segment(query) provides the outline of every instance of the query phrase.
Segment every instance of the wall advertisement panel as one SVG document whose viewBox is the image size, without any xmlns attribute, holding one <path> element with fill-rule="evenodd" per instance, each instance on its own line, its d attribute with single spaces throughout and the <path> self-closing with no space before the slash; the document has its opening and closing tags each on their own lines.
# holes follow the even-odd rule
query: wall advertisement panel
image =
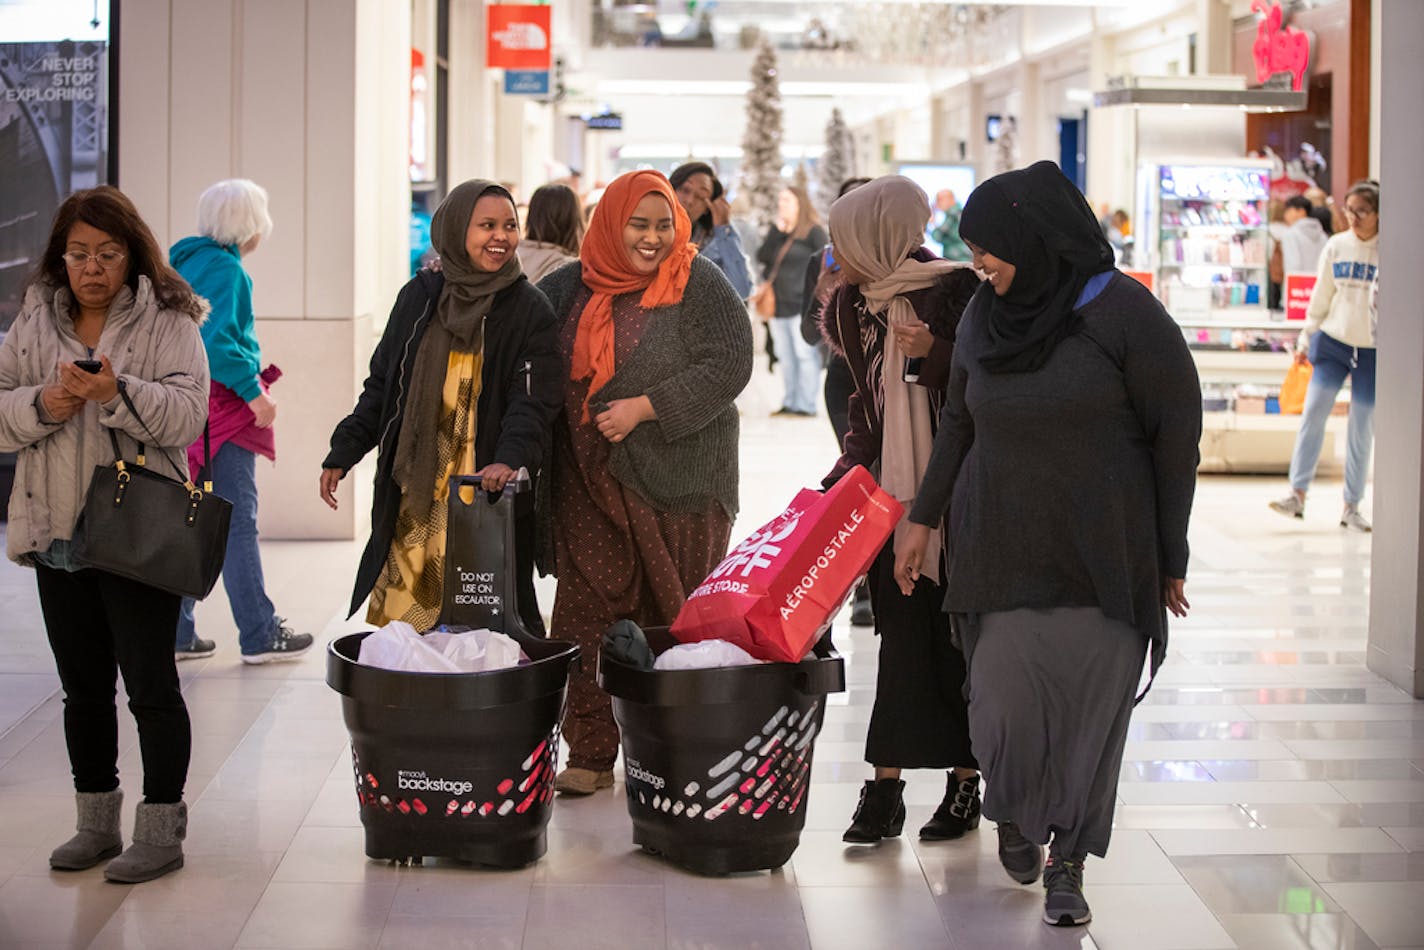
<svg viewBox="0 0 1424 950">
<path fill-rule="evenodd" d="M 109 46 L 106 28 L 104 39 L 39 39 L 0 43 L 0 332 L 9 326 L 18 311 L 25 284 L 38 262 L 54 211 L 69 193 L 110 180 Z"/>
</svg>

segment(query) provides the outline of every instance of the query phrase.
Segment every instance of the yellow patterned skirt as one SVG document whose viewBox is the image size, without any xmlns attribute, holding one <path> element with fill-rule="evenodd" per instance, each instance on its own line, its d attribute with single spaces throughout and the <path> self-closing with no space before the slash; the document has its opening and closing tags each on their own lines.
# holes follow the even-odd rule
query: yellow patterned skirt
<svg viewBox="0 0 1424 950">
<path fill-rule="evenodd" d="M 366 620 L 380 627 L 394 620 L 406 621 L 421 633 L 434 627 L 442 605 L 445 544 L 448 514 L 449 479 L 452 475 L 473 473 L 477 407 L 481 386 L 482 354 L 451 351 L 442 396 L 442 408 L 437 430 L 438 448 L 437 478 L 427 515 L 421 518 L 400 514 L 386 562 L 371 594 Z"/>
</svg>

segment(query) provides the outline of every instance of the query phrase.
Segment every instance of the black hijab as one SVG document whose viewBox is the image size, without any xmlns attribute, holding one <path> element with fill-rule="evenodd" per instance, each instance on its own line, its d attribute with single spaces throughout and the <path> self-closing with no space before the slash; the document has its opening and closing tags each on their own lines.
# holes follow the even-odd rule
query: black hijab
<svg viewBox="0 0 1424 950">
<path fill-rule="evenodd" d="M 973 191 L 964 205 L 959 232 L 962 239 L 1015 266 L 1016 272 L 1008 292 L 1000 297 L 986 281 L 978 292 L 988 306 L 989 345 L 979 361 L 988 371 L 996 373 L 1032 372 L 1043 365 L 1059 342 L 1076 331 L 1081 318 L 1073 307 L 1088 278 L 1114 268 L 1114 254 L 1084 196 L 1052 161 L 1041 161 L 1025 169 L 1011 171 L 990 178 Z"/>
</svg>

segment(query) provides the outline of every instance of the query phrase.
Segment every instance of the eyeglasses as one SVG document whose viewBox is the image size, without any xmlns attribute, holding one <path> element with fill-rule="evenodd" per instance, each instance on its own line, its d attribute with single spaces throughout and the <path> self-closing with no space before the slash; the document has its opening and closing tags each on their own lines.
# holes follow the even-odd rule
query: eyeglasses
<svg viewBox="0 0 1424 950">
<path fill-rule="evenodd" d="M 103 270 L 112 270 L 118 267 L 127 257 L 124 253 L 112 250 L 106 250 L 92 255 L 84 252 L 74 251 L 67 252 L 62 256 L 70 268 L 82 270 L 87 267 L 91 260 L 96 261 Z"/>
<path fill-rule="evenodd" d="M 1367 207 L 1363 208 L 1346 204 L 1345 207 L 1345 213 L 1350 216 L 1357 217 L 1362 217 L 1378 213 L 1375 210 Z"/>
</svg>

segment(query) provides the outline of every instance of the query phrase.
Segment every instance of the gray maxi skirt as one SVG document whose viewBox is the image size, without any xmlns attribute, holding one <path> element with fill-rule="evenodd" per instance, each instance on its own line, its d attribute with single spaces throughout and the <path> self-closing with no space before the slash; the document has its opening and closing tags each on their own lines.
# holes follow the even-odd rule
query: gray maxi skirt
<svg viewBox="0 0 1424 950">
<path fill-rule="evenodd" d="M 1105 856 L 1109 842 L 1120 769 L 1132 709 L 1149 639 L 1128 624 L 1108 618 L 1097 607 L 1040 610 L 1022 609 L 956 617 L 969 659 L 969 720 L 973 749 L 986 777 L 982 814 L 994 821 L 1013 821 L 1030 841 L 1045 845 L 1055 835 L 1057 851 L 1066 857 Z"/>
</svg>

